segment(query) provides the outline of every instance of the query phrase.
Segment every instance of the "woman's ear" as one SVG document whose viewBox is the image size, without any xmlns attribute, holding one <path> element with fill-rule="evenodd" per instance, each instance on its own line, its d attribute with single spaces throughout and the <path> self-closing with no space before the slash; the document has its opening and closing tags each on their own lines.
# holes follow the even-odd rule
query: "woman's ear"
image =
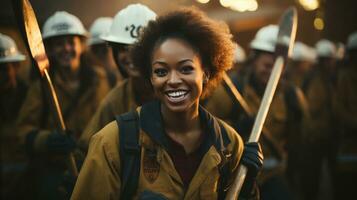
<svg viewBox="0 0 357 200">
<path fill-rule="evenodd" d="M 210 77 L 209 73 L 207 73 L 209 72 L 205 70 L 203 74 L 203 83 L 205 83 L 205 84 L 209 81 Z"/>
</svg>

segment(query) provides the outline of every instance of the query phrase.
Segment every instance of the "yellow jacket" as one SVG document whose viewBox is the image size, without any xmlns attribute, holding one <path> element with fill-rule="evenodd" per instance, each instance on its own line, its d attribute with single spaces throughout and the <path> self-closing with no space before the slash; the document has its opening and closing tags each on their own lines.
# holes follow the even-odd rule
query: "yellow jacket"
<svg viewBox="0 0 357 200">
<path fill-rule="evenodd" d="M 241 108 L 236 108 L 235 104 L 233 103 L 232 98 L 225 87 L 224 88 L 223 83 L 219 85 L 218 86 L 207 100 L 205 106 L 205 108 L 217 117 L 221 119 L 227 123 L 232 125 L 236 119 L 237 119 L 240 112 L 242 112 Z"/>
<path fill-rule="evenodd" d="M 90 138 L 97 132 L 110 122 L 114 120 L 116 115 L 119 115 L 135 109 L 137 105 L 135 101 L 134 93 L 132 87 L 132 82 L 130 79 L 126 79 L 116 85 L 101 102 L 93 117 L 91 119 L 87 125 L 78 141 L 80 146 L 82 150 L 87 151 L 88 149 Z"/>
<path fill-rule="evenodd" d="M 77 95 L 77 89 L 73 89 L 65 82 L 64 82 L 59 74 L 54 73 L 52 79 L 61 107 L 67 129 L 73 132 L 75 137 L 80 137 L 79 136 L 97 108 L 100 102 L 110 89 L 104 72 L 93 68 L 87 70 L 94 70 L 91 75 L 83 78 L 91 81 L 91 83 L 85 86 L 88 87 L 79 95 Z M 44 142 L 51 130 L 58 129 L 57 122 L 53 120 L 52 114 L 50 108 L 49 99 L 43 95 L 43 91 L 40 81 L 35 81 L 30 87 L 17 121 L 17 134 L 20 140 L 21 144 L 24 144 L 27 134 L 33 131 L 38 131 L 39 133 L 34 142 L 35 151 L 40 152 L 44 150 Z M 75 106 L 71 105 L 75 98 L 77 102 Z"/>
<path fill-rule="evenodd" d="M 17 82 L 16 88 L 14 88 L 1 92 L 0 97 L 0 143 L 1 153 L 0 151 L 2 165 L 4 166 L 7 164 L 13 164 L 12 162 L 24 161 L 24 156 L 20 153 L 20 149 L 17 144 L 16 135 L 16 118 L 19 113 L 20 108 L 23 103 L 24 98 L 26 95 L 27 90 L 27 86 L 20 78 Z"/>
<path fill-rule="evenodd" d="M 357 92 L 356 94 L 357 88 L 357 71 L 354 66 L 350 66 L 344 71 L 342 71 L 338 79 L 336 100 L 336 109 L 337 115 L 340 121 L 340 129 L 344 129 L 352 134 L 356 134 L 357 128 Z"/>
<path fill-rule="evenodd" d="M 318 142 L 325 141 L 331 139 L 335 126 L 334 113 L 334 109 L 336 94 L 336 89 L 331 80 L 328 79 L 325 75 L 318 71 L 316 71 L 308 84 L 305 88 L 306 99 L 307 99 L 309 106 L 310 119 L 304 123 L 304 127 L 306 130 L 303 136 L 303 141 L 308 143 L 313 142 Z"/>
<path fill-rule="evenodd" d="M 162 121 L 155 116 L 160 116 L 160 108 L 153 112 L 149 112 L 144 105 L 142 108 L 138 107 L 137 111 L 140 116 L 140 124 L 139 143 L 141 147 L 141 169 L 137 191 L 134 200 L 145 190 L 149 190 L 162 195 L 169 199 L 217 199 L 217 186 L 219 175 L 219 166 L 222 161 L 221 155 L 213 144 L 217 137 L 220 133 L 217 128 L 217 120 L 201 108 L 200 116 L 202 122 L 208 126 L 205 133 L 208 137 L 212 145 L 208 145 L 206 152 L 202 159 L 201 163 L 187 189 L 184 185 L 167 151 L 164 132 L 162 130 Z M 116 122 L 111 122 L 92 137 L 87 157 L 80 173 L 71 198 L 72 200 L 87 199 L 120 199 L 121 177 L 121 167 L 119 149 L 119 130 Z M 244 146 L 241 137 L 229 126 L 221 121 L 227 133 L 228 139 L 227 149 L 231 154 L 231 159 L 229 163 L 229 168 L 233 175 L 236 170 L 243 152 Z M 157 152 L 150 162 L 147 162 L 149 155 L 145 152 L 153 152 Z"/>
</svg>

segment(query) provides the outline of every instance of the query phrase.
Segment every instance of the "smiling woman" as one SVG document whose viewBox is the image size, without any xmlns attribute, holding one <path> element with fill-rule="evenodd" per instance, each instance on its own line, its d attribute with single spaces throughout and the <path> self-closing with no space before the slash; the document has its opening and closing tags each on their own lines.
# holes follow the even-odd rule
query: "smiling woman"
<svg viewBox="0 0 357 200">
<path fill-rule="evenodd" d="M 262 155 L 258 144 L 254 144 L 248 147 L 244 147 L 241 137 L 232 128 L 222 121 L 214 117 L 199 105 L 200 99 L 208 94 L 220 80 L 224 71 L 230 68 L 232 63 L 234 46 L 231 40 L 231 35 L 226 25 L 209 19 L 201 12 L 193 8 L 179 10 L 159 17 L 154 21 L 149 22 L 138 41 L 132 49 L 131 54 L 132 60 L 136 68 L 140 69 L 140 74 L 149 80 L 158 100 L 139 107 L 137 111 L 117 117 L 117 122 L 112 122 L 95 135 L 92 139 L 87 158 L 80 174 L 73 194 L 72 199 L 115 199 L 119 198 L 126 199 L 191 199 L 223 199 L 229 183 L 236 171 L 239 163 L 247 165 L 251 173 L 248 177 L 240 196 L 251 198 L 256 196 L 256 190 L 254 186 L 256 175 L 262 164 Z M 135 122 L 134 129 L 128 129 L 130 122 Z M 137 141 L 128 141 L 134 134 Z M 125 149 L 132 151 L 133 146 L 137 153 L 129 153 Z M 136 164 L 128 158 L 134 155 Z"/>
<path fill-rule="evenodd" d="M 164 106 L 170 109 L 183 112 L 187 110 L 194 104 L 197 104 L 192 108 L 196 109 L 200 97 L 202 93 L 203 83 L 204 77 L 207 77 L 204 72 L 200 57 L 186 41 L 182 39 L 171 38 L 166 40 L 159 46 L 155 49 L 152 58 L 152 72 L 151 81 L 157 97 L 167 106 Z"/>
<path fill-rule="evenodd" d="M 223 72 L 231 68 L 233 60 L 234 46 L 231 40 L 232 36 L 229 31 L 228 27 L 225 23 L 212 20 L 208 18 L 201 12 L 194 9 L 187 9 L 173 12 L 159 18 L 154 22 L 150 23 L 142 35 L 140 40 L 132 50 L 132 58 L 135 66 L 139 66 L 144 76 L 151 79 L 152 69 L 152 62 L 153 50 L 159 48 L 168 38 L 174 38 L 183 42 L 194 52 L 200 61 L 206 76 L 204 77 L 207 79 L 203 92 L 202 97 L 207 96 L 217 84 L 221 80 Z"/>
</svg>

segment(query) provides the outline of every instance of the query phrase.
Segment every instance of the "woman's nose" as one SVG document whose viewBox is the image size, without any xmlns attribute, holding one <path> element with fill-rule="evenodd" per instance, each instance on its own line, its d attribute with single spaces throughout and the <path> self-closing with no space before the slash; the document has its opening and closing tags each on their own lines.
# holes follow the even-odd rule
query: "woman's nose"
<svg viewBox="0 0 357 200">
<path fill-rule="evenodd" d="M 180 77 L 177 73 L 178 72 L 173 72 L 171 73 L 170 74 L 168 79 L 168 83 L 171 84 L 178 84 L 182 83 L 182 81 Z"/>
</svg>

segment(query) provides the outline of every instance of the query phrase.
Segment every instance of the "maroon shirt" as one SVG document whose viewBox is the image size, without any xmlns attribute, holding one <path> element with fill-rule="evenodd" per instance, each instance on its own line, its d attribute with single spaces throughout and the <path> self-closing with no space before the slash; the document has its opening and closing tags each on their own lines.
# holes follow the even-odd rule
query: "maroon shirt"
<svg viewBox="0 0 357 200">
<path fill-rule="evenodd" d="M 204 144 L 206 143 L 206 134 L 202 133 L 200 139 L 200 146 L 193 152 L 189 154 L 186 154 L 186 153 L 183 146 L 172 139 L 168 136 L 167 135 L 167 139 L 169 146 L 169 154 L 173 162 L 175 167 L 183 182 L 186 188 L 187 187 L 188 187 L 200 164 L 205 152 Z"/>
</svg>

